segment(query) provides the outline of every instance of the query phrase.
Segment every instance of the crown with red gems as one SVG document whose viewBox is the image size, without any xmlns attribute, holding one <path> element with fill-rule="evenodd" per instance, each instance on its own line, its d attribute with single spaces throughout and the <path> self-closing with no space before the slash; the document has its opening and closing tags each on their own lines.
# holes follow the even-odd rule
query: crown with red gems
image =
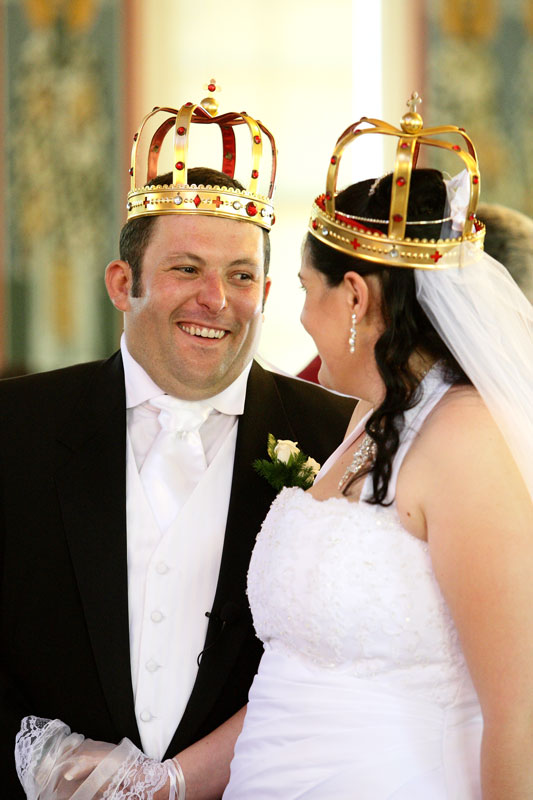
<svg viewBox="0 0 533 800">
<path fill-rule="evenodd" d="M 131 186 L 127 199 L 127 220 L 139 217 L 170 214 L 198 214 L 250 221 L 268 230 L 272 227 L 275 218 L 272 200 L 276 169 L 276 148 L 273 136 L 262 123 L 246 114 L 232 112 L 215 116 L 218 104 L 209 96 L 200 104 L 187 103 L 180 108 L 156 107 L 143 120 L 139 129 L 134 136 L 130 168 Z M 251 139 L 251 170 L 248 186 L 244 191 L 221 186 L 187 184 L 187 176 L 189 139 L 193 125 L 217 125 L 221 133 L 223 152 L 221 171 L 230 178 L 234 178 L 236 163 L 236 145 L 235 128 L 240 125 L 246 125 Z M 168 185 L 147 185 L 159 174 L 158 163 L 164 139 L 172 131 L 173 141 L 172 183 Z M 258 193 L 263 145 L 265 139 L 271 150 L 271 169 L 266 178 L 268 182 L 268 193 L 264 196 Z M 139 144 L 149 143 L 146 166 L 140 163 Z M 147 122 L 158 116 L 156 131 L 151 137 L 147 133 Z M 207 88 L 213 93 L 217 88 L 212 79 Z M 153 121 L 148 127 L 153 129 Z"/>
<path fill-rule="evenodd" d="M 432 269 L 441 269 L 459 265 L 460 244 L 467 241 L 482 251 L 485 227 L 475 216 L 479 197 L 480 181 L 477 158 L 473 143 L 463 128 L 452 126 L 424 128 L 422 118 L 415 108 L 421 100 L 415 91 L 408 102 L 409 110 L 401 119 L 401 130 L 381 120 L 363 117 L 340 136 L 330 160 L 325 193 L 317 198 L 313 206 L 309 227 L 312 235 L 334 248 L 361 259 L 397 267 Z M 421 144 L 441 148 L 461 157 L 469 184 L 469 197 L 462 230 L 456 238 L 425 239 L 408 237 L 408 225 L 426 225 L 451 221 L 452 217 L 439 220 L 406 221 L 412 170 L 416 165 Z M 345 148 L 353 141 L 367 134 L 378 134 L 397 137 L 398 141 L 392 179 L 391 201 L 388 219 L 373 219 L 354 216 L 335 210 L 336 187 L 339 167 Z M 461 136 L 463 145 L 433 137 L 451 134 Z M 388 223 L 388 230 L 386 234 L 371 227 L 377 223 Z"/>
</svg>

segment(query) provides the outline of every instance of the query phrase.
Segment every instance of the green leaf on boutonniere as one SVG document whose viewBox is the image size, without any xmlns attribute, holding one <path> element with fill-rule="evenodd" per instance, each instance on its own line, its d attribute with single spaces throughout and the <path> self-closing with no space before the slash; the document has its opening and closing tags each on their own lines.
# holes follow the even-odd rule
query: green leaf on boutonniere
<svg viewBox="0 0 533 800">
<path fill-rule="evenodd" d="M 276 440 L 274 436 L 268 433 L 267 450 L 270 460 L 264 459 L 256 459 L 253 463 L 253 467 L 261 476 L 265 478 L 276 491 L 280 491 L 283 487 L 299 487 L 305 490 L 312 486 L 320 465 L 313 459 L 308 457 L 298 449 L 297 443 L 290 440 Z"/>
</svg>

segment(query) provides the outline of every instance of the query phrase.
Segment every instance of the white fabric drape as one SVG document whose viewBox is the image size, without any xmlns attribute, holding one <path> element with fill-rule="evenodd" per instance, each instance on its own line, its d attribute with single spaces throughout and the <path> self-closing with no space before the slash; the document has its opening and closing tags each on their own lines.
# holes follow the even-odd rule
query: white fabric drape
<svg viewBox="0 0 533 800">
<path fill-rule="evenodd" d="M 482 253 L 467 242 L 461 248 L 460 267 L 435 270 L 414 270 L 418 300 L 438 333 L 469 377 L 483 399 L 505 438 L 533 499 L 533 307 L 502 265 L 486 253 Z"/>
</svg>

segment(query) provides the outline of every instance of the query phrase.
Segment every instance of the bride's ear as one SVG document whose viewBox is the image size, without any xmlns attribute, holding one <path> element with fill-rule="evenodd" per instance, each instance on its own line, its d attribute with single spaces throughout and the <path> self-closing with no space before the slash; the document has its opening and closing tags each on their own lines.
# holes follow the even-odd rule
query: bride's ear
<svg viewBox="0 0 533 800">
<path fill-rule="evenodd" d="M 364 318 L 368 311 L 371 301 L 369 285 L 365 279 L 355 271 L 351 271 L 344 274 L 343 281 L 348 305 L 351 313 L 355 313 L 359 322 Z"/>
</svg>

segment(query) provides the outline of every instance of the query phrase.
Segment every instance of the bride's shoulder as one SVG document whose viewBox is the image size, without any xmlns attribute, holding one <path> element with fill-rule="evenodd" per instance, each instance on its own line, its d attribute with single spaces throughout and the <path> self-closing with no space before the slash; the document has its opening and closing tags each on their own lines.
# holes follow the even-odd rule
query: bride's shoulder
<svg viewBox="0 0 533 800">
<path fill-rule="evenodd" d="M 483 463 L 488 467 L 491 462 L 496 469 L 498 463 L 507 463 L 511 457 L 505 440 L 489 410 L 477 390 L 471 385 L 453 385 L 431 411 L 420 431 L 419 442 L 420 450 L 430 457 L 437 472 L 449 473 L 451 469 L 460 474 L 468 474 L 469 469 L 476 473 L 478 464 Z"/>
<path fill-rule="evenodd" d="M 475 431 L 495 426 L 494 420 L 480 395 L 474 386 L 457 384 L 450 387 L 429 414 L 421 432 L 428 437 L 448 435 L 452 430 L 463 436 L 469 430 Z"/>
<path fill-rule="evenodd" d="M 510 519 L 510 508 L 523 525 L 523 520 L 530 511 L 530 505 L 522 478 L 504 436 L 478 392 L 471 386 L 452 386 L 429 414 L 414 440 L 398 478 L 397 496 L 402 498 L 403 505 L 418 504 L 428 525 L 431 518 L 434 538 L 436 529 L 455 531 L 467 520 L 470 526 L 486 524 L 487 508 L 496 520 L 496 504 L 504 509 Z"/>
</svg>

